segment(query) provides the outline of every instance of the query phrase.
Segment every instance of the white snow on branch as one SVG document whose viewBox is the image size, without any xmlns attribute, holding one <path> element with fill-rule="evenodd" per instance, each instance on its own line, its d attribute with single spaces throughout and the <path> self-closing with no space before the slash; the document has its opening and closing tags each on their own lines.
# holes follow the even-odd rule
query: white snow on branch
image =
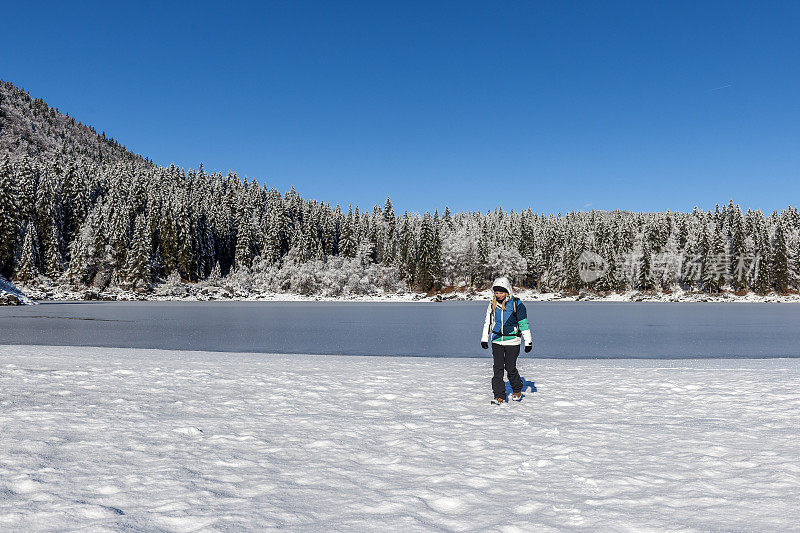
<svg viewBox="0 0 800 533">
<path fill-rule="evenodd" d="M 0 277 L 0 305 L 34 305 L 34 302 L 29 298 L 13 284 L 1 276 Z"/>
</svg>

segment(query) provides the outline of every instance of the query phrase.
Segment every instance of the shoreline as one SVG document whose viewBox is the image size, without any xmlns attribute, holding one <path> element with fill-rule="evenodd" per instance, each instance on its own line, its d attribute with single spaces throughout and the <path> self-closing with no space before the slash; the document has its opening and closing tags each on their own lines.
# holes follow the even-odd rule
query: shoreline
<svg viewBox="0 0 800 533">
<path fill-rule="evenodd" d="M 386 294 L 326 296 L 254 291 L 247 292 L 226 287 L 216 287 L 200 284 L 183 283 L 180 287 L 165 288 L 159 285 L 150 294 L 123 290 L 98 291 L 90 289 L 78 290 L 61 286 L 28 287 L 20 283 L 16 287 L 34 303 L 38 301 L 170 301 L 200 302 L 205 301 L 272 302 L 344 302 L 367 303 L 423 303 L 487 301 L 491 298 L 490 290 L 478 291 L 470 290 L 454 291 L 429 295 L 424 293 L 408 292 Z M 558 292 L 541 292 L 524 289 L 513 294 L 524 302 L 590 302 L 711 303 L 800 303 L 800 294 L 793 293 L 785 294 L 769 293 L 762 295 L 751 293 L 739 295 L 727 291 L 714 294 L 702 293 L 679 290 L 668 292 L 643 292 L 634 290 L 601 294 L 586 290 L 573 294 Z"/>
</svg>

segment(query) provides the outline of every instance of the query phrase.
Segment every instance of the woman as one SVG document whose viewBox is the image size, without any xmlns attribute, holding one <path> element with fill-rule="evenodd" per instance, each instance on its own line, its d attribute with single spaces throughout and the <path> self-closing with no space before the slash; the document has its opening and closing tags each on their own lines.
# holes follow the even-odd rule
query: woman
<svg viewBox="0 0 800 533">
<path fill-rule="evenodd" d="M 504 377 L 504 368 L 507 373 L 512 389 L 512 400 L 521 401 L 523 382 L 516 367 L 522 337 L 525 341 L 525 353 L 530 352 L 532 348 L 532 338 L 525 307 L 518 298 L 514 298 L 511 284 L 505 276 L 493 281 L 494 296 L 487 310 L 482 334 L 481 347 L 488 350 L 491 335 L 494 373 L 492 383 L 494 397 L 493 404 L 501 404 L 507 401 Z"/>
</svg>

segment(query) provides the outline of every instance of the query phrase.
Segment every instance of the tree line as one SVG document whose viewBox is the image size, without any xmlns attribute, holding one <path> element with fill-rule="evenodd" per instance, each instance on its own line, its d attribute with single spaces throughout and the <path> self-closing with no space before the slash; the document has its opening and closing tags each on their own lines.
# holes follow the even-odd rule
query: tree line
<svg viewBox="0 0 800 533">
<path fill-rule="evenodd" d="M 519 213 L 505 211 L 452 213 L 446 206 L 442 212 L 396 215 L 390 199 L 368 211 L 304 199 L 292 189 L 283 194 L 270 187 L 229 174 L 156 166 L 138 159 L 108 163 L 56 160 L 43 164 L 25 157 L 14 164 L 7 154 L 0 166 L 0 273 L 27 283 L 42 275 L 81 286 L 134 288 L 144 292 L 174 272 L 186 281 L 199 281 L 236 272 L 307 263 L 323 268 L 335 257 L 381 266 L 406 287 L 428 292 L 448 286 L 482 287 L 496 275 L 509 275 L 517 285 L 548 291 L 659 289 L 785 291 L 798 288 L 799 210 L 791 208 L 765 216 L 759 211 L 743 211 L 733 202 L 710 211 L 648 213 L 579 211 L 562 214 L 538 214 L 529 209 Z M 580 274 L 581 255 L 590 250 L 606 260 L 603 276 L 587 281 Z"/>
</svg>

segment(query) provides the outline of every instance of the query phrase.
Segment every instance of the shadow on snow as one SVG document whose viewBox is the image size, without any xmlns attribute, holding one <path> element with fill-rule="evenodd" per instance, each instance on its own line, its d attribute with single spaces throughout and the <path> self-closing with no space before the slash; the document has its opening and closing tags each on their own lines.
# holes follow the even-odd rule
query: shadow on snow
<svg viewBox="0 0 800 533">
<path fill-rule="evenodd" d="M 523 382 L 523 386 L 522 391 L 523 392 L 522 397 L 520 401 L 525 398 L 525 391 L 528 390 L 532 393 L 536 393 L 537 389 L 534 382 L 526 380 L 524 377 L 520 376 Z M 505 388 L 507 397 L 510 397 L 513 391 L 511 386 L 509 382 L 505 380 Z"/>
</svg>

